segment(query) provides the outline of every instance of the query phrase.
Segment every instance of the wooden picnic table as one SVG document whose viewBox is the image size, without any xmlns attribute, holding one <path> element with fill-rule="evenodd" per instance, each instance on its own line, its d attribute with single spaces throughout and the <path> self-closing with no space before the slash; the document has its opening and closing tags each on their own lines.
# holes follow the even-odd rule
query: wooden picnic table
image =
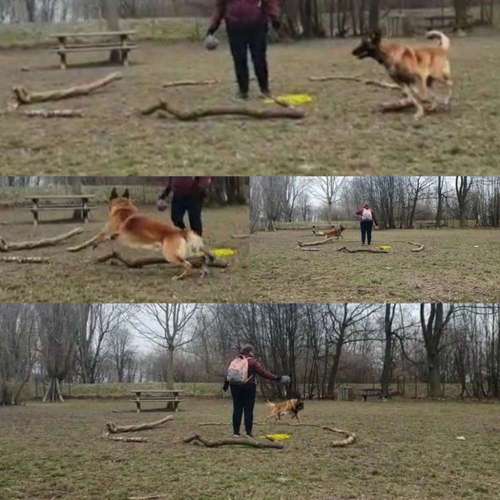
<svg viewBox="0 0 500 500">
<path fill-rule="evenodd" d="M 61 69 L 67 69 L 67 53 L 76 53 L 106 51 L 112 52 L 117 50 L 120 54 L 120 60 L 124 66 L 128 66 L 128 55 L 130 51 L 137 49 L 137 45 L 130 40 L 130 37 L 137 33 L 134 31 L 110 31 L 106 32 L 74 33 L 62 33 L 51 35 L 52 38 L 56 38 L 59 42 L 59 48 L 53 49 L 60 57 Z M 119 38 L 119 41 L 111 41 L 95 43 L 89 43 L 81 42 L 82 39 L 90 39 L 93 38 Z M 74 40 L 71 44 L 68 40 Z"/>
<path fill-rule="evenodd" d="M 456 23 L 456 15 L 448 15 L 440 14 L 438 15 L 426 16 L 423 18 L 427 21 L 426 28 L 429 30 L 436 28 L 454 27 Z"/>
<path fill-rule="evenodd" d="M 150 390 L 144 389 L 136 389 L 136 390 L 129 391 L 137 396 L 131 401 L 135 402 L 137 413 L 139 413 L 143 410 L 141 404 L 145 402 L 165 402 L 166 404 L 164 411 L 177 411 L 179 405 L 182 400 L 178 397 L 185 391 L 177 389 Z"/>
<path fill-rule="evenodd" d="M 81 211 L 82 217 L 86 224 L 88 221 L 91 208 L 89 205 L 89 201 L 93 199 L 95 195 L 83 194 L 79 195 L 70 194 L 66 195 L 35 195 L 25 196 L 24 198 L 32 201 L 32 208 L 29 210 L 33 213 L 35 227 L 39 222 L 39 212 L 43 210 L 66 210 Z M 81 202 L 78 204 L 74 202 Z"/>
</svg>

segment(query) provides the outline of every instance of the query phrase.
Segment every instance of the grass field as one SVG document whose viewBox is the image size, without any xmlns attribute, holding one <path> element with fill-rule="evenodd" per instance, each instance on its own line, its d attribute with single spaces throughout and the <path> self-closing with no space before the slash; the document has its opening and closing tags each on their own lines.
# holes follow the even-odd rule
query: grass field
<svg viewBox="0 0 500 500">
<path fill-rule="evenodd" d="M 58 246 L 9 253 L 9 255 L 32 256 L 45 256 L 51 258 L 50 264 L 28 264 L 0 263 L 1 282 L 0 301 L 29 303 L 34 302 L 140 302 L 157 301 L 180 302 L 229 302 L 246 301 L 248 245 L 247 240 L 232 239 L 231 234 L 248 232 L 248 208 L 242 206 L 221 209 L 209 208 L 204 211 L 205 239 L 209 247 L 228 247 L 237 249 L 238 254 L 230 259 L 230 266 L 226 269 L 212 269 L 209 277 L 199 284 L 198 273 L 183 281 L 175 281 L 171 279 L 180 270 L 159 266 L 149 266 L 139 269 L 92 263 L 94 258 L 109 251 L 110 244 L 106 243 L 94 251 L 87 249 L 79 253 L 69 253 L 65 249 L 88 239 L 102 228 L 106 219 L 106 208 L 101 208 L 93 212 L 92 220 L 85 228 L 85 232 Z M 21 241 L 44 238 L 64 233 L 77 226 L 74 222 L 65 222 L 54 223 L 54 217 L 61 217 L 60 213 L 45 211 L 41 215 L 42 224 L 35 230 L 32 224 L 32 216 L 27 208 L 4 209 L 0 214 L 0 234 L 6 241 Z M 121 249 L 125 255 L 136 256 L 152 255 L 146 251 L 140 252 L 135 250 Z M 155 217 L 162 217 L 150 206 L 141 210 Z"/>
<path fill-rule="evenodd" d="M 399 97 L 392 91 L 344 81 L 320 83 L 307 81 L 310 75 L 357 75 L 369 78 L 386 79 L 385 71 L 373 61 L 357 61 L 350 53 L 359 40 L 329 40 L 273 45 L 270 49 L 272 84 L 275 94 L 310 93 L 315 100 L 307 109 L 307 118 L 302 121 L 255 121 L 236 118 L 207 119 L 186 123 L 174 120 L 140 116 L 138 111 L 163 97 L 181 108 L 234 104 L 235 85 L 231 59 L 226 43 L 213 53 L 206 52 L 199 43 L 141 42 L 139 50 L 133 54 L 131 68 L 122 69 L 125 79 L 93 95 L 44 106 L 48 108 L 77 108 L 86 111 L 83 119 L 32 120 L 15 113 L 0 121 L 0 174 L 120 174 L 214 174 L 349 174 L 492 174 L 498 172 L 500 121 L 500 35 L 490 35 L 453 38 L 451 57 L 455 83 L 455 96 L 451 112 L 437 113 L 415 123 L 410 113 L 382 114 L 373 110 L 380 102 Z M 58 70 L 58 58 L 44 47 L 22 50 L 0 50 L 0 100 L 6 101 L 14 84 L 40 90 L 63 87 L 99 78 L 116 69 L 98 63 L 99 54 L 70 57 L 70 63 L 79 63 L 65 72 Z M 214 86 L 162 89 L 162 83 L 181 79 L 217 79 L 222 82 Z M 272 106 L 258 101 L 255 85 L 250 104 L 258 107 Z M 423 40 L 403 40 L 415 44 Z"/>
<path fill-rule="evenodd" d="M 293 428 L 272 424 L 256 427 L 256 435 L 284 432 L 292 434 L 284 450 L 258 450 L 229 447 L 210 449 L 181 443 L 183 438 L 195 431 L 212 440 L 231 435 L 230 425 L 203 427 L 198 424 L 205 422 L 230 422 L 231 401 L 201 400 L 186 400 L 172 422 L 158 429 L 139 433 L 149 439 L 149 443 L 119 443 L 99 439 L 106 421 L 124 424 L 160 419 L 160 413 L 135 414 L 131 413 L 114 414 L 111 410 L 131 410 L 131 404 L 123 402 L 72 401 L 61 404 L 31 403 L 24 407 L 0 408 L 0 499 L 75 499 L 100 498 L 115 499 L 160 494 L 170 499 L 237 498 L 273 499 L 350 499 L 498 498 L 500 458 L 500 424 L 497 404 L 480 404 L 429 402 L 381 402 L 359 403 L 306 402 L 302 418 L 304 423 L 333 425 L 356 433 L 358 442 L 346 448 L 332 448 L 329 444 L 331 436 L 316 428 Z M 266 413 L 265 405 L 259 401 L 256 406 L 257 421 L 262 421 Z"/>
<path fill-rule="evenodd" d="M 373 244 L 391 244 L 391 254 L 341 253 L 335 251 L 343 245 L 351 249 L 361 248 L 359 230 L 354 225 L 344 233 L 344 239 L 319 247 L 319 252 L 305 252 L 297 248 L 297 241 L 312 241 L 319 238 L 311 235 L 310 231 L 293 231 L 261 232 L 254 234 L 250 242 L 251 254 L 250 262 L 252 289 L 256 290 L 255 301 L 296 302 L 406 302 L 434 301 L 453 302 L 499 302 L 500 290 L 498 284 L 500 244 L 499 230 L 448 229 L 375 231 Z M 424 252 L 412 252 L 408 241 L 425 244 Z"/>
</svg>

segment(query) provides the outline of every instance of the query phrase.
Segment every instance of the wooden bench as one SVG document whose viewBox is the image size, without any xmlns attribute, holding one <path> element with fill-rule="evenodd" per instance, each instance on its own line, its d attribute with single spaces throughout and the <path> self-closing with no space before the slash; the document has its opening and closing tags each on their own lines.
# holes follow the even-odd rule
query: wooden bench
<svg viewBox="0 0 500 500">
<path fill-rule="evenodd" d="M 436 28 L 441 28 L 439 29 L 448 28 L 454 28 L 456 24 L 456 19 L 455 15 L 447 15 L 442 14 L 438 15 L 426 16 L 424 18 L 426 22 L 425 26 L 427 30 L 432 30 Z"/>
<path fill-rule="evenodd" d="M 382 392 L 380 388 L 366 388 L 368 389 L 364 389 L 361 391 L 361 395 L 363 399 L 363 401 L 367 401 L 369 397 L 375 397 L 379 399 L 383 398 L 382 397 Z"/>
<path fill-rule="evenodd" d="M 88 223 L 91 209 L 95 207 L 89 205 L 89 201 L 94 198 L 94 195 L 83 194 L 81 195 L 39 195 L 25 196 L 25 199 L 31 200 L 32 204 L 32 208 L 30 210 L 34 218 L 34 226 L 38 225 L 39 221 L 39 211 L 49 211 L 72 210 L 74 214 L 79 212 L 85 223 Z"/>
<path fill-rule="evenodd" d="M 52 35 L 52 38 L 57 38 L 59 42 L 59 48 L 51 49 L 60 56 L 60 66 L 63 70 L 67 68 L 67 54 L 74 53 L 99 52 L 101 51 L 110 52 L 118 51 L 120 55 L 120 61 L 124 66 L 128 66 L 129 62 L 129 52 L 138 48 L 138 46 L 130 41 L 130 36 L 135 34 L 135 31 L 117 31 L 115 32 L 75 33 L 64 33 Z M 94 43 L 79 42 L 79 40 L 92 39 L 90 38 L 120 39 L 115 41 Z M 73 40 L 73 43 L 68 43 L 68 39 Z"/>
<path fill-rule="evenodd" d="M 155 410 L 168 411 L 176 412 L 180 403 L 184 401 L 178 397 L 184 391 L 175 389 L 173 390 L 145 390 L 141 389 L 139 390 L 131 391 L 131 393 L 135 394 L 135 398 L 131 400 L 136 404 L 136 410 L 139 414 L 144 408 L 142 407 L 143 403 L 166 403 L 165 408 L 155 408 Z"/>
</svg>

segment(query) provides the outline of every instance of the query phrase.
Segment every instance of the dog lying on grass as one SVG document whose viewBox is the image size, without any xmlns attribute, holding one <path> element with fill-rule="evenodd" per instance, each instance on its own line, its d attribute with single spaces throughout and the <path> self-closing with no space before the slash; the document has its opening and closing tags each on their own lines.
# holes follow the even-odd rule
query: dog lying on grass
<svg viewBox="0 0 500 500">
<path fill-rule="evenodd" d="M 304 402 L 299 398 L 295 399 L 291 399 L 283 402 L 273 403 L 267 400 L 266 404 L 270 409 L 270 413 L 265 419 L 274 419 L 276 423 L 282 418 L 280 417 L 290 414 L 294 418 L 300 423 L 299 415 L 299 411 L 304 410 Z"/>
<path fill-rule="evenodd" d="M 317 233 L 316 228 L 314 224 L 312 230 L 312 231 L 314 235 L 325 236 L 325 239 L 336 237 L 337 239 L 342 238 L 343 238 L 343 234 L 341 234 L 345 231 L 345 227 L 341 225 L 337 228 L 334 226 L 330 229 L 326 231 L 318 232 Z"/>
<path fill-rule="evenodd" d="M 208 263 L 215 260 L 214 256 L 209 252 L 200 236 L 191 230 L 178 228 L 171 224 L 153 219 L 147 216 L 140 214 L 138 209 L 131 200 L 128 189 L 126 189 L 121 198 L 113 187 L 110 198 L 108 222 L 93 244 L 94 248 L 100 243 L 109 240 L 116 240 L 126 246 L 133 248 L 144 248 L 150 250 L 161 250 L 166 261 L 183 267 L 184 271 L 173 279 L 181 279 L 192 274 L 192 265 L 187 259 L 192 256 L 203 253 L 204 263 L 201 270 L 200 279 L 208 275 Z"/>
<path fill-rule="evenodd" d="M 424 114 L 424 105 L 430 105 L 430 110 L 437 108 L 438 100 L 432 89 L 434 83 L 439 82 L 447 87 L 447 95 L 442 103 L 448 108 L 452 94 L 452 84 L 449 57 L 450 39 L 440 31 L 429 31 L 426 36 L 430 39 L 438 39 L 440 43 L 438 47 L 425 47 L 415 48 L 397 43 L 382 42 L 381 31 L 375 31 L 367 38 L 362 39 L 360 45 L 353 50 L 352 54 L 359 59 L 372 58 L 384 66 L 392 80 L 400 86 L 407 98 L 400 103 L 402 107 L 406 104 L 413 104 L 416 109 L 414 117 L 419 120 Z"/>
</svg>

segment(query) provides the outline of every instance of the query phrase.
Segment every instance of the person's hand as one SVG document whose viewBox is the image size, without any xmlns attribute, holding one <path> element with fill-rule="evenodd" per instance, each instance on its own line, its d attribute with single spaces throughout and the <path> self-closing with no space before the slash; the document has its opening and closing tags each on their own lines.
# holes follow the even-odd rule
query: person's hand
<svg viewBox="0 0 500 500">
<path fill-rule="evenodd" d="M 271 20 L 271 24 L 273 28 L 275 31 L 279 31 L 281 27 L 281 23 L 279 19 L 278 18 L 274 18 Z"/>
<path fill-rule="evenodd" d="M 378 227 L 380 226 L 376 225 L 373 227 L 378 230 L 380 228 Z"/>
<path fill-rule="evenodd" d="M 167 202 L 164 199 L 160 198 L 157 201 L 157 207 L 158 211 L 162 212 L 166 210 L 168 205 L 167 206 Z"/>
<path fill-rule="evenodd" d="M 290 384 L 291 380 L 291 378 L 290 377 L 286 375 L 282 375 L 280 378 L 279 382 L 284 385 L 286 385 Z"/>
</svg>

